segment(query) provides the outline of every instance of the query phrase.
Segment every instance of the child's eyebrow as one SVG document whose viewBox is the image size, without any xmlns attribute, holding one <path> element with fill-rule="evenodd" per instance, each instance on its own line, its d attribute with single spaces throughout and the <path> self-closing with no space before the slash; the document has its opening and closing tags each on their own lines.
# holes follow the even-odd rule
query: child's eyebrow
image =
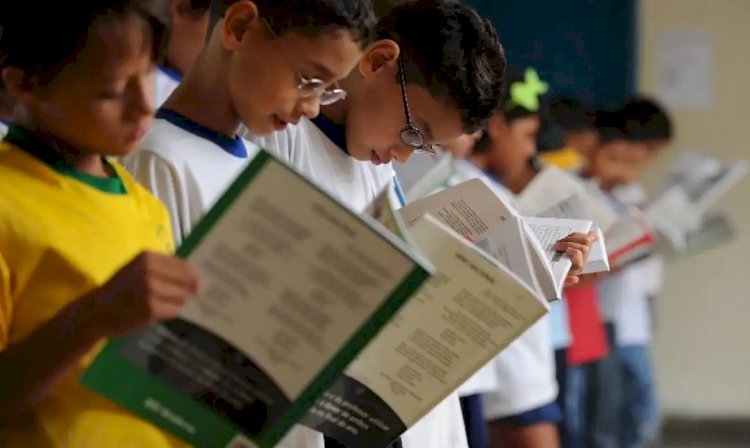
<svg viewBox="0 0 750 448">
<path fill-rule="evenodd" d="M 420 128 L 423 131 L 425 139 L 430 141 L 434 141 L 434 137 L 430 126 L 428 122 L 420 119 L 419 121 L 421 121 L 422 125 Z"/>
<path fill-rule="evenodd" d="M 315 71 L 319 74 L 321 78 L 326 79 L 330 79 L 334 77 L 333 73 L 329 68 L 322 64 L 317 62 L 311 62 L 310 64 Z"/>
</svg>

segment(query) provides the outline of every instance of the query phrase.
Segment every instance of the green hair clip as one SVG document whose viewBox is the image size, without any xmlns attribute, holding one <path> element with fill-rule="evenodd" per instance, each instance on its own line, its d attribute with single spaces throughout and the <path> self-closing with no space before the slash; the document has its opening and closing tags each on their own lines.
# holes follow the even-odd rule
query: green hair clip
<svg viewBox="0 0 750 448">
<path fill-rule="evenodd" d="M 510 87 L 510 97 L 505 106 L 505 110 L 509 111 L 516 107 L 522 107 L 531 112 L 536 112 L 540 109 L 539 97 L 547 92 L 549 88 L 549 84 L 541 80 L 536 70 L 532 68 L 527 68 L 524 73 L 524 80 L 512 83 Z"/>
</svg>

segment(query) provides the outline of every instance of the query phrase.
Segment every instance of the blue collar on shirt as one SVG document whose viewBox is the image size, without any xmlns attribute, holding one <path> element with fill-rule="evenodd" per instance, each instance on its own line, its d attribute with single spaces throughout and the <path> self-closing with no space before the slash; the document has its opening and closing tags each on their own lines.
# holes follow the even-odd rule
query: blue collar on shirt
<svg viewBox="0 0 750 448">
<path fill-rule="evenodd" d="M 493 172 L 487 170 L 483 172 L 487 175 L 487 177 L 499 185 L 500 185 L 507 188 L 504 181 L 498 176 Z"/>
<path fill-rule="evenodd" d="M 175 70 L 169 67 L 165 66 L 159 66 L 159 70 L 170 78 L 174 81 L 178 83 L 182 82 L 182 75 Z"/>
<path fill-rule="evenodd" d="M 324 115 L 321 114 L 311 120 L 326 136 L 344 152 L 348 155 L 349 153 L 346 142 L 345 126 L 343 125 L 337 124 Z"/>
<path fill-rule="evenodd" d="M 219 132 L 215 131 L 195 122 L 184 116 L 170 109 L 160 108 L 156 114 L 156 118 L 161 118 L 186 131 L 212 142 L 231 155 L 240 158 L 247 158 L 248 155 L 246 147 L 242 139 L 237 136 L 233 138 Z"/>
</svg>

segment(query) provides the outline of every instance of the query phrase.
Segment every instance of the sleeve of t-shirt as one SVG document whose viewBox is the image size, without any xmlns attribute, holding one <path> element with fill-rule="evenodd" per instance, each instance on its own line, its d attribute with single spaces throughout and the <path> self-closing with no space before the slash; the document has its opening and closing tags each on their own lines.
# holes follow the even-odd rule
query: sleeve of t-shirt
<svg viewBox="0 0 750 448">
<path fill-rule="evenodd" d="M 141 150 L 127 159 L 126 166 L 136 181 L 145 187 L 164 204 L 169 214 L 175 244 L 178 246 L 190 232 L 193 223 L 190 204 L 189 195 L 180 179 L 178 172 L 173 165 L 152 151 Z"/>
<path fill-rule="evenodd" d="M 8 346 L 9 330 L 12 317 L 13 306 L 10 288 L 10 270 L 2 253 L 0 253 L 0 352 Z"/>
</svg>

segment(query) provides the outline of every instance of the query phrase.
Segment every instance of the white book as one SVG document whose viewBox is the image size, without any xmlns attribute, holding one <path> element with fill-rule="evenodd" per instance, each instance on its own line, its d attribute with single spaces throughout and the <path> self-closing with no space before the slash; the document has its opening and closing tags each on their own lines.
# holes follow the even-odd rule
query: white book
<svg viewBox="0 0 750 448">
<path fill-rule="evenodd" d="M 397 177 L 402 187 L 407 202 L 411 202 L 415 200 L 428 195 L 440 189 L 446 184 L 453 173 L 454 160 L 449 152 L 439 154 L 423 153 L 413 154 L 406 163 L 394 162 L 393 167 Z"/>
<path fill-rule="evenodd" d="M 561 239 L 576 231 L 586 232 L 591 229 L 591 222 L 587 221 L 588 225 L 578 221 L 551 219 L 543 221 L 536 221 L 537 231 L 532 230 L 515 208 L 494 191 L 483 179 L 472 179 L 412 203 L 399 211 L 404 220 L 408 223 L 418 220 L 425 214 L 431 214 L 458 233 L 470 239 L 486 251 L 497 256 L 506 266 L 510 266 L 517 275 L 526 278 L 530 285 L 537 285 L 539 295 L 542 299 L 553 300 L 561 297 L 560 290 L 572 265 L 567 255 L 550 252 L 549 238 L 555 236 Z M 514 238 L 525 241 L 525 248 L 513 241 Z M 533 272 L 535 281 L 528 280 L 529 271 Z M 524 222 L 519 233 L 517 221 Z M 560 257 L 568 262 L 560 263 Z"/>
</svg>

